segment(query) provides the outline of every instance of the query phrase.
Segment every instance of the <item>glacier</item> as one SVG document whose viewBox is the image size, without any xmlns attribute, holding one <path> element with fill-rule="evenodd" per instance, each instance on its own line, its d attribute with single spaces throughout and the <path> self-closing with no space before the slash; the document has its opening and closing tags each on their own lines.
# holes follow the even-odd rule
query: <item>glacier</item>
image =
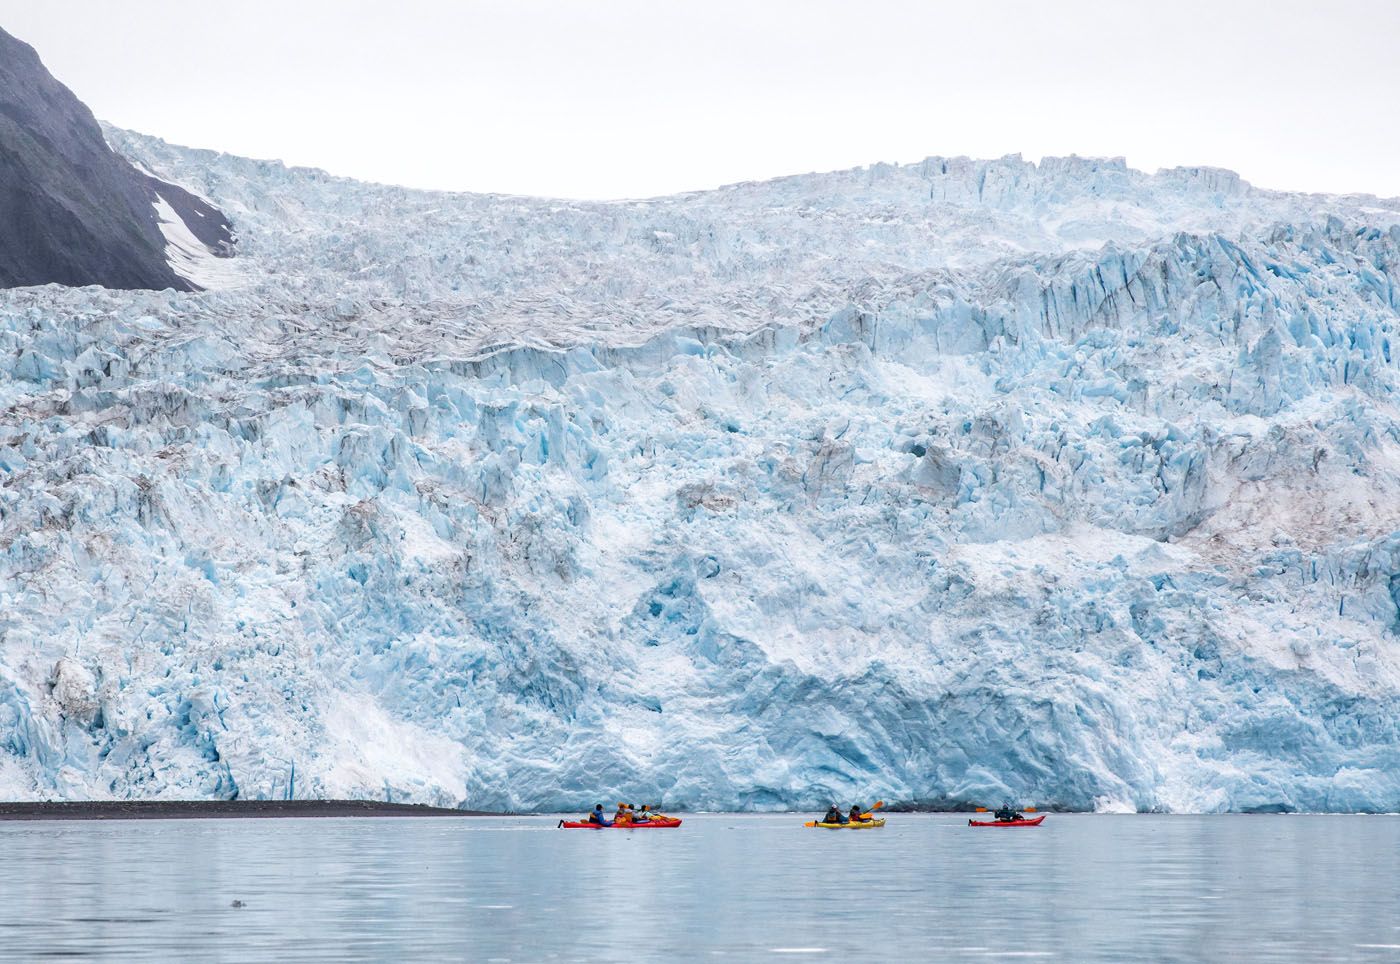
<svg viewBox="0 0 1400 964">
<path fill-rule="evenodd" d="M 1400 200 L 1268 192 L 1212 167 L 1138 173 L 1120 159 L 933 158 L 654 199 L 600 202 L 413 191 L 183 147 L 108 126 L 107 140 L 136 165 L 211 202 L 234 220 L 240 252 L 202 293 L 38 287 L 0 291 L 0 794 L 13 799 L 358 797 L 490 809 L 559 809 L 630 797 L 682 808 L 782 809 L 873 797 L 932 806 L 1001 800 L 1098 810 L 1400 811 Z"/>
</svg>

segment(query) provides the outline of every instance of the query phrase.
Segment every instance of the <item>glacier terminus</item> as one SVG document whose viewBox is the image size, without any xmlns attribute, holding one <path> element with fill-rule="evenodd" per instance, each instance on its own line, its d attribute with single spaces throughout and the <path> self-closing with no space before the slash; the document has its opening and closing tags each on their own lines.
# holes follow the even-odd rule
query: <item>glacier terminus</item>
<svg viewBox="0 0 1400 964">
<path fill-rule="evenodd" d="M 1268 192 L 1211 167 L 1140 173 L 1117 159 L 933 158 L 648 200 L 592 202 L 415 191 L 202 151 L 107 126 L 105 139 L 136 167 L 230 217 L 239 255 L 213 261 L 169 231 L 171 262 L 199 291 L 26 287 L 0 293 L 0 795 L 13 799 L 357 797 L 489 809 L 577 808 L 601 799 L 655 799 L 674 809 L 787 809 L 861 797 L 938 806 L 1003 798 L 1085 810 L 1400 811 L 1400 200 Z"/>
</svg>

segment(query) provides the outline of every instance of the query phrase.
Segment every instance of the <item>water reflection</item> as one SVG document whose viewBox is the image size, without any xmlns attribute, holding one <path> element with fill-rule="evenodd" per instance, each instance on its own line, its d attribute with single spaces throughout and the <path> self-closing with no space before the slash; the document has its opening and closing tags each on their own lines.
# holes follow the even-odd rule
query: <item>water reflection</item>
<svg viewBox="0 0 1400 964">
<path fill-rule="evenodd" d="M 556 831 L 553 818 L 430 820 L 405 819 L 164 821 L 0 824 L 0 958 L 98 958 L 114 960 L 472 960 L 883 959 L 1127 961 L 1400 961 L 1400 817 L 1053 817 L 1041 829 L 977 831 L 960 817 L 893 815 L 884 830 L 856 834 L 807 831 L 794 817 L 698 816 L 676 832 Z"/>
</svg>

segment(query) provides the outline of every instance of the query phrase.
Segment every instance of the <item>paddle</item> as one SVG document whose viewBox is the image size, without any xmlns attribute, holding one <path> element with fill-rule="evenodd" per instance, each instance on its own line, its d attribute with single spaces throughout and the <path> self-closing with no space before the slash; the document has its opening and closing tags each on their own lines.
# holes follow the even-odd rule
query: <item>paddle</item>
<svg viewBox="0 0 1400 964">
<path fill-rule="evenodd" d="M 1033 806 L 1020 808 L 1022 813 L 1034 813 L 1039 812 L 1037 808 Z M 974 812 L 979 813 L 985 813 L 989 812 L 988 808 L 979 806 L 974 808 Z"/>
<path fill-rule="evenodd" d="M 861 813 L 862 820 L 871 819 L 873 812 L 885 806 L 885 802 L 882 799 L 871 806 L 870 811 Z M 804 823 L 804 827 L 817 827 L 821 821 L 808 821 Z"/>
</svg>

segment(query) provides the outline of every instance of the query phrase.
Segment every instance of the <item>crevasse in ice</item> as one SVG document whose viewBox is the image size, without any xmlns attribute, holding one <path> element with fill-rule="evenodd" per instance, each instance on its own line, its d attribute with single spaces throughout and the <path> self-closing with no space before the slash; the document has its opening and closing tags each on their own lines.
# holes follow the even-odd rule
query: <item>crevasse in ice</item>
<svg viewBox="0 0 1400 964">
<path fill-rule="evenodd" d="M 816 806 L 834 800 L 1017 801 L 1096 808 L 1400 810 L 1400 416 L 1395 409 L 1400 319 L 1400 202 L 1266 192 L 1214 168 L 1139 174 L 1118 160 L 943 160 L 790 178 L 656 200 L 599 203 L 409 191 L 193 150 L 108 128 L 112 144 L 143 167 L 209 198 L 236 220 L 241 254 L 214 290 L 193 294 L 42 288 L 0 292 L 0 794 L 23 798 L 351 796 L 487 808 L 564 808 L 627 797 L 703 808 Z"/>
</svg>

